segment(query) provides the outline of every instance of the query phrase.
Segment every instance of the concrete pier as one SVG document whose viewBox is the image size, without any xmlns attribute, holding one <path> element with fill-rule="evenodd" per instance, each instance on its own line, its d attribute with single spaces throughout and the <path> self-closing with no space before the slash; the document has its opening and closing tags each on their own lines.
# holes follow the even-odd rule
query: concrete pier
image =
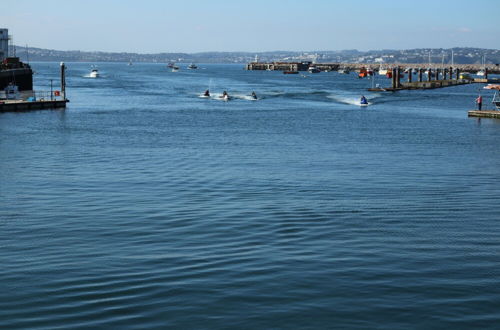
<svg viewBox="0 0 500 330">
<path fill-rule="evenodd" d="M 496 110 L 470 110 L 472 111 L 468 111 L 468 116 L 470 117 L 487 118 L 491 118 L 500 119 L 500 111 Z"/>
<path fill-rule="evenodd" d="M 246 64 L 246 70 L 256 70 L 279 71 L 307 71 L 311 65 L 322 71 L 336 71 L 339 67 L 339 63 L 314 63 L 307 61 L 305 62 L 269 62 L 271 63 L 253 62 Z"/>
<path fill-rule="evenodd" d="M 66 107 L 66 103 L 70 100 L 43 100 L 35 101 L 13 100 L 5 100 L 0 102 L 0 112 L 18 112 L 36 110 L 38 110 L 64 108 Z"/>
<path fill-rule="evenodd" d="M 65 76 L 66 66 L 62 61 L 60 64 L 60 75 L 61 91 L 52 91 L 52 83 L 50 92 L 30 91 L 21 92 L 15 99 L 11 99 L 6 93 L 4 99 L 0 99 L 0 112 L 6 112 L 25 111 L 49 109 L 65 108 L 68 101 L 66 93 L 66 83 Z"/>
</svg>

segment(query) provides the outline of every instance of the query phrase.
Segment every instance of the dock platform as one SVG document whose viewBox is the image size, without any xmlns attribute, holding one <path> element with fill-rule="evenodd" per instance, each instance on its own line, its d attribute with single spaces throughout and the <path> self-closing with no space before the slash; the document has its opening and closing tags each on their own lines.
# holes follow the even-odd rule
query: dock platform
<svg viewBox="0 0 500 330">
<path fill-rule="evenodd" d="M 496 110 L 470 110 L 472 111 L 468 111 L 468 116 L 471 117 L 487 118 L 491 118 L 500 119 L 500 111 Z"/>
<path fill-rule="evenodd" d="M 70 101 L 66 99 L 60 100 L 39 100 L 35 101 L 13 100 L 0 100 L 0 112 L 6 112 L 27 111 L 49 109 L 66 108 L 66 103 Z"/>
</svg>

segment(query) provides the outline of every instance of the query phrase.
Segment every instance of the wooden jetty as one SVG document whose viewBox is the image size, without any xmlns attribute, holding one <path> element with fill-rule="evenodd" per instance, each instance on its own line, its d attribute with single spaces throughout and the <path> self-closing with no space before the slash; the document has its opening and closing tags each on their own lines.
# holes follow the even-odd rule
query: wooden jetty
<svg viewBox="0 0 500 330">
<path fill-rule="evenodd" d="M 0 99 L 0 112 L 7 112 L 39 110 L 50 109 L 57 109 L 64 108 L 69 101 L 66 96 L 66 85 L 65 76 L 66 66 L 62 61 L 60 66 L 61 70 L 61 91 L 40 92 L 32 91 L 27 92 L 25 97 L 17 99 Z"/>
<path fill-rule="evenodd" d="M 491 118 L 500 119 L 500 111 L 496 110 L 470 110 L 472 111 L 468 111 L 468 116 L 471 117 L 487 118 Z"/>
</svg>

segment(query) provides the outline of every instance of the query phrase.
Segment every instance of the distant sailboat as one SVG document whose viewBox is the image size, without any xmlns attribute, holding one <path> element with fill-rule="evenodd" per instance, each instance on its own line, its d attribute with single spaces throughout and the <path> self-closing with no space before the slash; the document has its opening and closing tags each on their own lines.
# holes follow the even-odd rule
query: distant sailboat
<svg viewBox="0 0 500 330">
<path fill-rule="evenodd" d="M 485 55 L 483 55 L 482 60 L 482 65 L 483 69 L 479 70 L 476 74 L 476 75 L 481 76 L 485 76 L 486 74 L 486 68 L 485 59 Z"/>
</svg>

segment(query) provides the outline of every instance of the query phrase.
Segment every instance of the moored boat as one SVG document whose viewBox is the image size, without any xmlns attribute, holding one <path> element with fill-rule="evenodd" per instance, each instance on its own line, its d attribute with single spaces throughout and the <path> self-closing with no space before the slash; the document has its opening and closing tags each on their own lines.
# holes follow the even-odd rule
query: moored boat
<svg viewBox="0 0 500 330">
<path fill-rule="evenodd" d="M 500 84 L 489 84 L 483 88 L 486 89 L 495 90 L 495 93 L 493 97 L 492 102 L 496 109 L 496 110 L 500 110 Z"/>
<path fill-rule="evenodd" d="M 310 73 L 320 73 L 321 71 L 315 66 L 309 66 L 308 71 Z"/>
</svg>

